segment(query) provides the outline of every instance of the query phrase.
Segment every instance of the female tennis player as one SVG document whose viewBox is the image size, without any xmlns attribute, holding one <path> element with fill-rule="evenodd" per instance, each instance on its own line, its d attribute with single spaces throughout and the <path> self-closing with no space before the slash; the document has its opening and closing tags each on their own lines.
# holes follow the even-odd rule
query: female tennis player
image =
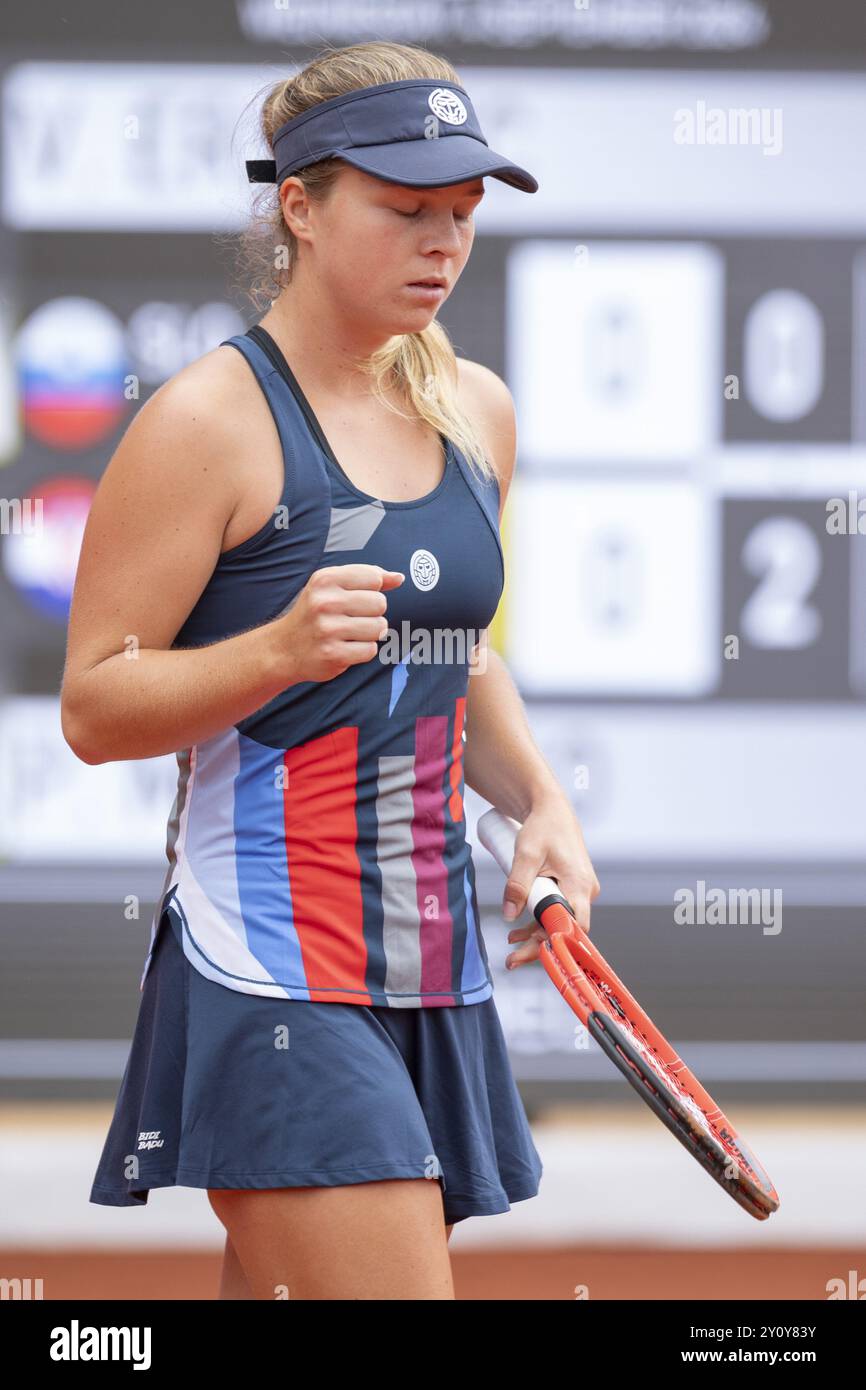
<svg viewBox="0 0 866 1390">
<path fill-rule="evenodd" d="M 473 245 L 473 216 L 489 174 L 526 193 L 537 181 L 487 146 L 467 92 L 448 61 L 414 47 L 381 41 L 328 51 L 265 96 L 261 123 L 273 160 L 248 160 L 249 179 L 272 184 L 265 241 L 272 280 L 265 317 L 174 375 L 137 412 L 102 478 L 86 527 L 73 600 L 62 699 L 63 735 L 87 764 L 177 753 L 179 784 L 168 827 L 166 880 L 154 914 L 135 1035 L 90 1199 L 102 1205 L 142 1205 L 156 1186 L 203 1187 L 226 1232 L 221 1298 L 453 1299 L 447 1241 L 454 1223 L 536 1195 L 542 1167 L 509 1065 L 482 934 L 462 799 L 466 784 L 523 824 L 504 898 L 516 917 L 536 874 L 555 876 L 585 926 L 599 886 L 568 799 L 531 738 L 521 700 L 501 659 L 485 643 L 505 579 L 498 528 L 516 455 L 514 405 L 505 384 L 485 366 L 457 358 L 435 314 L 456 285 Z M 539 930 L 513 928 L 511 966 L 537 958 Z"/>
</svg>

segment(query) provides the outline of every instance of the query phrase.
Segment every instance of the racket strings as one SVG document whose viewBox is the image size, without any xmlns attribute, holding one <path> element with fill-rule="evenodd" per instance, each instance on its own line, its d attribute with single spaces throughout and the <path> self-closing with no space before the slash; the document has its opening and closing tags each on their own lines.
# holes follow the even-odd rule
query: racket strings
<svg viewBox="0 0 866 1390">
<path fill-rule="evenodd" d="M 652 1040 L 633 1017 L 608 983 L 589 964 L 577 967 L 604 1003 L 613 1007 L 621 1020 L 621 1024 L 659 1081 L 663 1091 L 674 1094 L 687 1111 L 699 1129 L 717 1141 L 738 1164 L 741 1160 L 740 1152 L 731 1140 L 716 1128 L 708 1113 L 667 1062 L 659 1053 Z M 577 975 L 567 974 L 568 984 L 585 1000 L 583 993 L 577 988 L 578 980 Z"/>
<path fill-rule="evenodd" d="M 613 1005 L 629 1034 L 661 1082 L 675 1091 L 696 1119 L 712 1132 L 716 1132 L 707 1113 L 694 1096 L 690 1093 L 671 1066 L 659 1053 L 652 1040 L 629 1013 L 606 982 L 590 968 L 584 968 L 584 974 L 605 1001 Z"/>
<path fill-rule="evenodd" d="M 740 1146 L 738 1136 L 728 1130 L 726 1117 L 697 1081 L 694 1092 L 687 1083 L 695 1080 L 684 1062 L 663 1038 L 667 1056 L 660 1051 L 655 1039 L 660 1035 L 627 990 L 618 991 L 616 977 L 610 978 L 595 965 L 594 951 L 574 930 L 576 925 L 569 915 L 551 921 L 555 907 L 543 915 L 548 937 L 541 957 L 560 992 L 598 1042 L 606 1036 L 606 1052 L 612 1047 L 625 1065 L 621 1069 L 667 1119 L 668 1125 L 706 1170 L 751 1214 L 762 1219 L 778 1206 L 778 1198 L 768 1177 Z"/>
<path fill-rule="evenodd" d="M 628 1066 L 628 1074 L 638 1088 L 647 1092 L 664 1111 L 670 1128 L 711 1176 L 724 1187 L 737 1202 L 753 1216 L 763 1220 L 778 1206 L 778 1199 L 768 1177 L 755 1174 L 756 1185 L 771 1201 L 762 1200 L 748 1182 L 752 1175 L 749 1163 L 739 1161 L 739 1152 L 732 1154 L 717 1127 L 709 1121 L 707 1127 L 696 1128 L 673 1102 L 674 1092 L 664 1085 L 659 1087 L 636 1062 L 610 1027 L 600 1027 L 596 1016 L 597 1042 L 605 1035 Z"/>
<path fill-rule="evenodd" d="M 769 1178 L 754 1161 L 750 1161 L 739 1141 L 722 1125 L 716 1124 L 714 1116 L 721 1113 L 714 1109 L 712 1117 L 687 1088 L 683 1081 L 659 1055 L 646 1034 L 626 1015 L 626 1030 L 629 1037 L 660 1082 L 659 1099 L 669 1110 L 672 1116 L 677 1117 L 678 1113 L 668 1099 L 672 1095 L 678 1099 L 697 1128 L 692 1130 L 693 1141 L 720 1172 L 728 1165 L 718 1152 L 720 1147 L 739 1173 L 744 1171 L 766 1192 L 773 1192 Z M 650 1084 L 646 1076 L 641 1077 L 645 1085 Z M 632 1062 L 624 1053 L 626 1061 Z"/>
</svg>

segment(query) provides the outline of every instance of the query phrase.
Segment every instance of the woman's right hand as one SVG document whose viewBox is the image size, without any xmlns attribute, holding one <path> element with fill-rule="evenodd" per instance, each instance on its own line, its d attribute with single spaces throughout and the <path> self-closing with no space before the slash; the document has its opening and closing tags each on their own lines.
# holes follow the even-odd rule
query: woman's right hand
<svg viewBox="0 0 866 1390">
<path fill-rule="evenodd" d="M 287 669 L 291 671 L 293 683 L 330 680 L 351 666 L 369 661 L 378 653 L 378 643 L 388 632 L 386 592 L 397 587 L 406 577 L 400 572 L 388 571 L 376 565 L 357 563 L 324 567 L 313 573 L 288 610 L 270 626 L 280 656 L 284 656 Z"/>
</svg>

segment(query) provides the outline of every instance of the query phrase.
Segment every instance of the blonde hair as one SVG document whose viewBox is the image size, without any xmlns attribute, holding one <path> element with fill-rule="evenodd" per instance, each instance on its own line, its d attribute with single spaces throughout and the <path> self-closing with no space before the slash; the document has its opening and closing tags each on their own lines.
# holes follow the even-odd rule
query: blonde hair
<svg viewBox="0 0 866 1390">
<path fill-rule="evenodd" d="M 450 338 L 444 327 L 434 319 L 423 331 L 396 335 L 359 365 L 371 378 L 373 391 L 383 404 L 404 418 L 421 419 L 449 438 L 483 480 L 497 475 L 472 422 L 457 402 L 457 361 Z M 427 78 L 462 85 L 459 75 L 447 60 L 413 45 L 378 41 L 324 50 L 293 77 L 279 81 L 267 91 L 261 110 L 261 132 L 271 153 L 274 134 L 286 122 L 321 102 L 364 87 L 411 78 Z M 254 200 L 251 222 L 235 239 L 239 283 L 258 309 L 265 310 L 291 281 L 298 258 L 298 242 L 284 220 L 277 185 L 266 185 Z M 324 201 L 345 163 L 337 157 L 328 157 L 297 172 L 311 201 Z M 388 388 L 410 409 L 408 414 L 397 409 L 383 394 Z"/>
</svg>

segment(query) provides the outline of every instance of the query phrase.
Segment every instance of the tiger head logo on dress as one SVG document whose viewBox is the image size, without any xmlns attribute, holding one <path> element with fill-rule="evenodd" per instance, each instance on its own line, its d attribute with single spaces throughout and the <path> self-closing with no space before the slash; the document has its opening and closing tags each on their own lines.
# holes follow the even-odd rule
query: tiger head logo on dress
<svg viewBox="0 0 866 1390">
<path fill-rule="evenodd" d="M 410 561 L 410 574 L 413 582 L 417 588 L 426 592 L 436 586 L 440 572 L 439 563 L 434 555 L 426 549 L 418 549 L 413 552 Z"/>
</svg>

